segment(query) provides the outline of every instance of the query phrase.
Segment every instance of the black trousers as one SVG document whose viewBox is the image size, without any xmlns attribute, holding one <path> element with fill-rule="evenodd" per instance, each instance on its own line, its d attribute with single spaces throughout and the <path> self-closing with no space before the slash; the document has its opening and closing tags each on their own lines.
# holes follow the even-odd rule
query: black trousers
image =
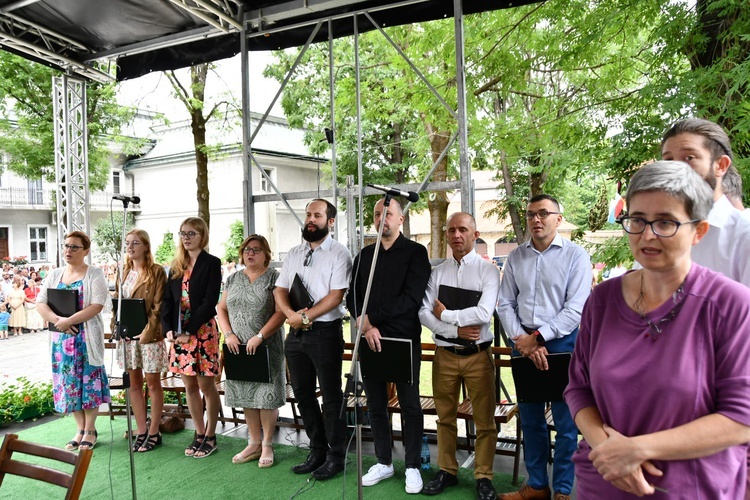
<svg viewBox="0 0 750 500">
<path fill-rule="evenodd" d="M 419 397 L 419 388 L 421 353 L 417 350 L 413 355 L 413 363 L 414 369 L 413 384 L 397 383 L 396 389 L 402 413 L 403 421 L 402 433 L 405 450 L 405 463 L 407 468 L 419 468 L 421 461 L 421 443 L 424 430 L 423 414 Z M 379 463 L 387 465 L 392 464 L 392 446 L 387 413 L 388 396 L 386 382 L 372 381 L 364 379 L 364 386 L 367 399 L 368 410 L 376 455 Z"/>
<path fill-rule="evenodd" d="M 290 374 L 290 380 L 310 442 L 311 454 L 318 457 L 326 456 L 327 460 L 337 464 L 343 464 L 345 459 L 346 437 L 346 421 L 339 416 L 343 399 L 342 382 L 342 359 L 344 343 L 341 321 L 329 325 L 319 326 L 314 324 L 311 330 L 289 334 L 285 342 L 285 353 Z M 320 386 L 323 400 L 322 412 L 316 396 L 316 378 Z"/>
</svg>

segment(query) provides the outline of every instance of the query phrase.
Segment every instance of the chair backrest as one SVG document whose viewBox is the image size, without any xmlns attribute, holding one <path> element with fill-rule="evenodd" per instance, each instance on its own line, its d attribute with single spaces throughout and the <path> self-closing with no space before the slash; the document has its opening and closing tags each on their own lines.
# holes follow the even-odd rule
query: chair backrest
<svg viewBox="0 0 750 500">
<path fill-rule="evenodd" d="M 77 453 L 50 446 L 38 444 L 20 440 L 16 434 L 6 434 L 0 452 L 0 488 L 6 474 L 16 475 L 57 485 L 67 489 L 66 500 L 74 500 L 79 498 L 90 462 L 93 453 L 92 449 L 81 450 Z M 55 460 L 74 466 L 74 470 L 70 473 L 44 466 L 13 459 L 14 452 Z"/>
</svg>

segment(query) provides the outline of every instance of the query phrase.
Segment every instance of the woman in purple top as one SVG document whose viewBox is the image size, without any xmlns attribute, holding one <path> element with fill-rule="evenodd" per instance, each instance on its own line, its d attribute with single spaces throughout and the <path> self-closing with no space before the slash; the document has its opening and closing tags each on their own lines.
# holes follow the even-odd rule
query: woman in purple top
<svg viewBox="0 0 750 500">
<path fill-rule="evenodd" d="M 629 213 L 621 219 L 633 256 L 642 268 L 596 286 L 585 306 L 570 371 L 570 382 L 564 397 L 584 438 L 574 456 L 578 498 L 612 500 L 650 494 L 657 498 L 731 500 L 744 497 L 747 469 L 745 460 L 750 433 L 750 289 L 690 261 L 691 248 L 708 232 L 706 218 L 714 199 L 709 185 L 684 162 L 657 162 L 640 169 L 631 180 L 626 199 Z"/>
</svg>

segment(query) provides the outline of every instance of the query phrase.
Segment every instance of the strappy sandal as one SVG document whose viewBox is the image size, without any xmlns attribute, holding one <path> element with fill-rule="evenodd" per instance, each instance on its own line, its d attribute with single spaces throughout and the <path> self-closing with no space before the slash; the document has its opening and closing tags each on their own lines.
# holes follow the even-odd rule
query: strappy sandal
<svg viewBox="0 0 750 500">
<path fill-rule="evenodd" d="M 134 438 L 132 448 L 133 452 L 138 452 L 141 447 L 148 437 L 148 433 L 143 433 L 145 434 L 136 434 Z"/>
<path fill-rule="evenodd" d="M 218 447 L 216 435 L 212 436 L 206 436 L 198 449 L 193 456 L 193 458 L 199 459 L 208 457 L 210 455 L 214 452 L 218 450 Z M 209 442 L 213 442 L 213 444 L 209 444 Z"/>
<path fill-rule="evenodd" d="M 201 446 L 205 438 L 205 434 L 200 435 L 196 433 L 194 436 L 193 442 L 185 449 L 185 456 L 189 457 L 193 457 L 197 451 Z"/>
<path fill-rule="evenodd" d="M 148 417 L 146 423 L 146 430 L 150 429 L 151 423 L 151 417 Z M 138 435 L 137 430 L 132 431 L 133 439 L 136 439 Z M 123 437 L 124 439 L 128 439 L 128 430 L 124 431 Z"/>
<path fill-rule="evenodd" d="M 94 436 L 95 440 L 92 442 L 87 440 L 79 442 L 79 449 L 93 449 L 98 441 L 98 433 L 95 429 L 94 431 L 84 431 L 84 434 L 88 436 Z"/>
<path fill-rule="evenodd" d="M 272 453 L 270 458 L 260 458 L 258 465 L 259 468 L 267 468 L 272 467 L 274 463 L 273 444 L 272 442 L 262 442 L 262 448 L 270 448 Z"/>
<path fill-rule="evenodd" d="M 74 451 L 78 449 L 80 445 L 80 442 L 74 439 L 65 444 L 65 449 L 69 451 Z M 85 431 L 80 429 L 76 435 L 76 436 L 81 435 L 81 436 L 85 435 Z"/>
<path fill-rule="evenodd" d="M 235 455 L 232 459 L 232 463 L 236 464 L 240 464 L 259 459 L 262 453 L 262 449 L 260 446 L 256 451 L 244 457 L 241 452 Z M 259 441 L 255 441 L 248 439 L 248 446 L 256 445 L 260 445 L 262 443 Z"/>
<path fill-rule="evenodd" d="M 156 434 L 152 435 L 147 435 L 147 437 L 141 445 L 137 451 L 140 452 L 146 452 L 151 451 L 157 446 L 162 444 L 162 436 L 160 432 Z"/>
</svg>

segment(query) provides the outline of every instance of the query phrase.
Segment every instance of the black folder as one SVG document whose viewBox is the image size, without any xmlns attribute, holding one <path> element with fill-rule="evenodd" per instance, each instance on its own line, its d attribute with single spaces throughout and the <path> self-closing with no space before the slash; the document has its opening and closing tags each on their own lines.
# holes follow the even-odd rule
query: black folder
<svg viewBox="0 0 750 500">
<path fill-rule="evenodd" d="M 271 381 L 270 360 L 270 354 L 266 345 L 261 345 L 257 347 L 254 355 L 247 354 L 246 349 L 246 344 L 239 344 L 239 354 L 234 354 L 230 352 L 228 346 L 223 344 L 224 366 L 227 380 L 269 383 Z"/>
<path fill-rule="evenodd" d="M 120 319 L 121 329 L 121 334 L 122 338 L 131 338 L 142 333 L 148 322 L 146 308 L 145 299 L 141 298 L 122 298 L 122 311 Z M 117 319 L 118 298 L 112 298 L 113 310 L 113 316 Z"/>
<path fill-rule="evenodd" d="M 563 401 L 563 393 L 568 384 L 568 370 L 572 355 L 571 353 L 551 353 L 547 355 L 549 370 L 538 370 L 532 360 L 526 357 L 517 356 L 511 359 L 511 365 L 516 391 L 517 402 L 526 403 L 553 402 Z"/>
<path fill-rule="evenodd" d="M 296 273 L 289 293 L 290 304 L 294 311 L 298 311 L 311 308 L 314 304 L 314 300 L 308 291 L 298 273 Z"/>
<path fill-rule="evenodd" d="M 381 352 L 372 351 L 364 338 L 360 342 L 359 350 L 360 364 L 363 379 L 375 381 L 412 384 L 414 380 L 414 372 L 412 350 L 412 339 L 381 337 Z"/>
<path fill-rule="evenodd" d="M 47 290 L 47 304 L 56 315 L 63 317 L 69 317 L 79 311 L 79 291 L 76 289 L 63 289 L 51 288 Z M 49 331 L 60 332 L 50 321 L 49 326 Z"/>
<path fill-rule="evenodd" d="M 438 293 L 438 300 L 449 310 L 459 310 L 477 306 L 482 295 L 482 291 L 464 289 L 446 285 L 440 285 Z M 436 334 L 435 337 L 440 340 L 464 346 L 474 346 L 475 342 L 459 338 L 447 338 L 441 335 Z"/>
</svg>

